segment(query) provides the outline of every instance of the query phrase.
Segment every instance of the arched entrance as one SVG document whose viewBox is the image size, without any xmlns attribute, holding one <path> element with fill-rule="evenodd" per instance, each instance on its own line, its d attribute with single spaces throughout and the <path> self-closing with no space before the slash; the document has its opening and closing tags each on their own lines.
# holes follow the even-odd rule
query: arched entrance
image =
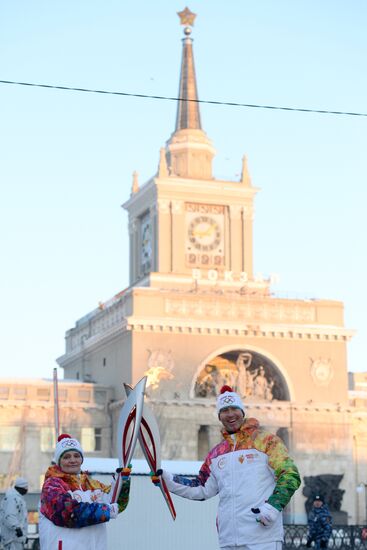
<svg viewBox="0 0 367 550">
<path fill-rule="evenodd" d="M 198 373 L 194 382 L 193 393 L 193 398 L 212 398 L 218 395 L 220 388 L 226 384 L 230 386 L 244 398 L 257 401 L 290 401 L 289 389 L 283 375 L 273 361 L 259 352 L 244 348 L 224 352 L 209 359 Z"/>
</svg>

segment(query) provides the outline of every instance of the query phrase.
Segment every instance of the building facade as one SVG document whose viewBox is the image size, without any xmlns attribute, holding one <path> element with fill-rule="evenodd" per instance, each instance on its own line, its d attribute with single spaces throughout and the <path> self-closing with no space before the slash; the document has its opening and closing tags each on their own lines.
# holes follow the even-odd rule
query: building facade
<svg viewBox="0 0 367 550">
<path fill-rule="evenodd" d="M 44 479 L 44 474 L 51 463 L 55 448 L 55 414 L 53 381 L 41 379 L 0 379 L 0 491 L 6 490 L 18 475 L 26 477 L 29 483 L 29 492 L 39 492 Z M 113 453 L 112 442 L 112 430 L 109 409 L 109 405 L 113 397 L 113 388 L 72 380 L 62 380 L 58 382 L 59 405 L 59 418 L 60 430 L 80 439 L 85 452 L 92 456 L 109 456 Z"/>
<path fill-rule="evenodd" d="M 315 491 L 325 493 L 339 522 L 364 522 L 367 512 L 364 497 L 356 488 L 366 490 L 367 432 L 364 424 L 366 400 L 362 405 L 357 394 L 348 394 L 347 344 L 354 332 L 344 327 L 343 304 L 339 301 L 282 299 L 272 293 L 272 279 L 255 275 L 253 263 L 253 235 L 254 201 L 258 189 L 252 185 L 245 156 L 242 160 L 242 174 L 238 181 L 217 180 L 212 174 L 213 146 L 202 127 L 198 100 L 191 31 L 194 15 L 186 9 L 180 14 L 184 30 L 179 96 L 175 129 L 162 150 L 156 174 L 141 186 L 134 172 L 131 195 L 123 206 L 127 210 L 130 245 L 130 286 L 79 320 L 66 334 L 66 353 L 57 360 L 67 380 L 75 379 L 75 388 L 102 388 L 111 398 L 109 406 L 102 411 L 94 404 L 85 411 L 85 403 L 74 403 L 83 416 L 83 423 L 74 425 L 73 436 L 83 426 L 103 429 L 102 450 L 105 456 L 116 456 L 114 433 L 118 415 L 124 399 L 123 382 L 135 384 L 143 376 L 148 376 L 147 395 L 160 423 L 163 459 L 199 460 L 203 458 L 208 450 L 220 438 L 214 398 L 224 383 L 232 385 L 243 397 L 248 416 L 255 416 L 270 430 L 282 437 L 299 467 L 303 482 L 286 513 L 292 522 L 305 522 L 307 505 Z"/>
</svg>

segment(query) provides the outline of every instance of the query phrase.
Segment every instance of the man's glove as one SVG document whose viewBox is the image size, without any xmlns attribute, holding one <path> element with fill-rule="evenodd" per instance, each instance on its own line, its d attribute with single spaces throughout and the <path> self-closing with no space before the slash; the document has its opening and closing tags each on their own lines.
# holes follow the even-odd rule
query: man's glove
<svg viewBox="0 0 367 550">
<path fill-rule="evenodd" d="M 264 526 L 269 526 L 273 524 L 276 520 L 280 512 L 270 504 L 266 502 L 259 508 L 252 508 L 251 511 L 257 516 L 256 521 L 260 523 Z"/>
<path fill-rule="evenodd" d="M 328 544 L 328 541 L 323 539 L 320 542 L 320 548 L 327 548 Z"/>
<path fill-rule="evenodd" d="M 152 483 L 156 486 L 159 486 L 160 484 L 160 477 L 163 473 L 163 471 L 162 469 L 158 469 L 155 473 L 153 472 L 150 473 Z"/>
<path fill-rule="evenodd" d="M 19 527 L 18 526 L 15 530 L 15 532 L 17 537 L 21 537 L 23 536 L 23 532 L 21 528 Z"/>
</svg>

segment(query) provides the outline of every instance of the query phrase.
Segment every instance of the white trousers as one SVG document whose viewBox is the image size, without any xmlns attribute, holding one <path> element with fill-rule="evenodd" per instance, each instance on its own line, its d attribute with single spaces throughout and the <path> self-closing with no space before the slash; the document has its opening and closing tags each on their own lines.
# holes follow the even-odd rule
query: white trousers
<svg viewBox="0 0 367 550">
<path fill-rule="evenodd" d="M 231 546 L 221 547 L 221 550 L 282 550 L 282 542 L 268 542 L 270 543 L 251 544 L 247 545 L 235 546 Z"/>
</svg>

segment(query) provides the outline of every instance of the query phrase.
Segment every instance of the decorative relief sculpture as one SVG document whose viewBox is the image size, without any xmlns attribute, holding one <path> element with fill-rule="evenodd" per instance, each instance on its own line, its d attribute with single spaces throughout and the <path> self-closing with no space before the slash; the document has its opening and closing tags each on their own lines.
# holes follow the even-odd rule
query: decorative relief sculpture
<svg viewBox="0 0 367 550">
<path fill-rule="evenodd" d="M 221 387 L 226 384 L 232 387 L 244 398 L 248 398 L 259 401 L 272 401 L 273 399 L 282 400 L 287 399 L 285 385 L 273 365 L 262 356 L 246 351 L 235 351 L 223 354 L 214 358 L 202 369 L 197 378 L 194 391 L 195 397 L 213 397 L 217 395 Z"/>
<path fill-rule="evenodd" d="M 318 385 L 328 385 L 333 377 L 334 373 L 330 358 L 324 358 L 320 357 L 316 359 L 311 359 L 311 375 L 314 381 Z"/>
<path fill-rule="evenodd" d="M 239 352 L 236 362 L 236 366 L 238 371 L 236 387 L 238 392 L 242 397 L 249 396 L 253 396 L 253 377 L 249 369 L 252 361 L 252 354 L 249 352 Z"/>
<path fill-rule="evenodd" d="M 148 368 L 143 374 L 148 377 L 147 379 L 146 388 L 150 390 L 150 392 L 158 390 L 160 385 L 163 380 L 171 380 L 175 377 L 172 373 L 174 363 L 171 350 L 167 351 L 160 349 L 148 350 L 149 356 L 147 364 Z"/>
</svg>

